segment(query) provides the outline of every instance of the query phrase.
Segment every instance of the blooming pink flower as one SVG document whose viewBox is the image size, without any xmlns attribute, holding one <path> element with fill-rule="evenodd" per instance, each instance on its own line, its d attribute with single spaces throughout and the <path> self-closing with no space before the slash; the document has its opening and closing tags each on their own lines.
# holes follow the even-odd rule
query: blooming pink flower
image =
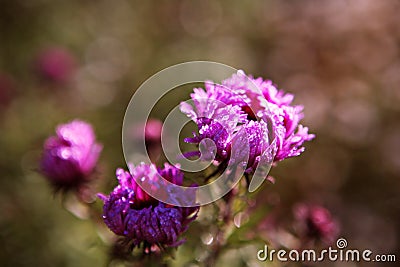
<svg viewBox="0 0 400 267">
<path fill-rule="evenodd" d="M 92 173 L 95 167 L 102 148 L 100 144 L 96 143 L 95 136 L 92 126 L 85 122 L 79 120 L 75 120 L 66 124 L 59 125 L 56 130 L 56 135 L 48 138 L 44 144 L 44 149 L 40 165 L 40 170 L 49 180 L 53 184 L 60 187 L 73 187 L 89 180 Z"/>
<path fill-rule="evenodd" d="M 245 75 L 244 71 L 240 71 L 219 84 L 215 84 L 209 81 L 205 82 L 205 89 L 195 88 L 191 96 L 193 107 L 187 103 L 181 103 L 181 111 L 193 120 L 198 126 L 199 134 L 194 134 L 194 138 L 186 138 L 185 141 L 199 145 L 203 139 L 207 138 L 213 140 L 216 147 L 216 153 L 212 155 L 218 163 L 229 159 L 233 140 L 242 140 L 247 143 L 238 146 L 245 148 L 248 143 L 249 160 L 246 172 L 253 173 L 262 158 L 271 158 L 269 154 L 275 150 L 273 161 L 276 162 L 291 157 L 300 155 L 304 150 L 303 143 L 313 139 L 314 135 L 308 133 L 308 128 L 298 124 L 304 116 L 302 112 L 303 106 L 291 105 L 294 96 L 277 89 L 270 81 Z M 200 156 L 199 151 L 185 153 L 186 156 Z M 276 143 L 272 144 L 271 137 L 275 135 Z M 273 129 L 273 135 L 268 132 L 268 127 Z M 239 162 L 242 160 L 233 158 L 233 162 Z M 272 123 L 271 127 L 265 123 Z M 241 127 L 246 131 L 240 131 Z M 240 136 L 244 134 L 248 137 Z M 275 145 L 275 149 L 270 148 Z"/>
<path fill-rule="evenodd" d="M 125 237 L 128 242 L 134 246 L 138 246 L 142 244 L 145 247 L 150 247 L 154 245 L 161 246 L 176 246 L 185 242 L 179 237 L 185 232 L 189 225 L 196 217 L 199 207 L 178 207 L 165 204 L 153 198 L 149 195 L 137 184 L 135 179 L 140 178 L 140 180 L 151 185 L 153 190 L 163 190 L 162 181 L 159 181 L 159 174 L 168 181 L 181 186 L 183 182 L 183 174 L 176 167 L 166 164 L 157 170 L 155 166 L 143 164 L 136 166 L 130 165 L 130 173 L 119 168 L 116 173 L 119 183 L 114 189 L 109 196 L 98 195 L 104 201 L 103 214 L 103 218 L 106 225 L 116 234 Z"/>
</svg>

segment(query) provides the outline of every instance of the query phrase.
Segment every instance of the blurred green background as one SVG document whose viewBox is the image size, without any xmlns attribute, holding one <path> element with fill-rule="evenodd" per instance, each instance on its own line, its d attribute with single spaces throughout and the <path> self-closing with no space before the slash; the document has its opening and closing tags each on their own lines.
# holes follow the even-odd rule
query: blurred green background
<svg viewBox="0 0 400 267">
<path fill-rule="evenodd" d="M 168 66 L 190 60 L 208 60 L 220 62 L 243 70 L 247 73 L 271 79 L 281 88 L 296 95 L 294 103 L 306 106 L 303 123 L 318 137 L 306 146 L 306 152 L 300 157 L 287 160 L 271 170 L 277 184 L 264 184 L 257 197 L 257 205 L 269 205 L 283 224 L 291 220 L 293 204 L 299 202 L 318 203 L 328 208 L 341 225 L 341 233 L 353 248 L 367 248 L 378 253 L 395 253 L 400 251 L 400 24 L 400 3 L 393 0 L 317 1 L 155 1 L 1 0 L 0 5 L 0 243 L 0 266 L 106 266 L 110 235 L 107 230 L 88 220 L 87 210 L 71 199 L 62 202 L 37 172 L 37 161 L 45 138 L 53 133 L 56 125 L 77 117 L 88 121 L 94 125 L 98 139 L 104 146 L 101 160 L 99 190 L 107 192 L 116 184 L 114 172 L 117 167 L 125 165 L 121 145 L 121 129 L 124 111 L 135 89 L 150 76 Z M 76 62 L 69 78 L 61 83 L 43 79 L 35 66 L 40 52 L 55 46 L 69 52 Z M 207 237 L 199 236 L 197 229 L 212 224 L 212 217 L 205 217 L 190 226 L 187 246 L 179 249 L 177 267 L 190 260 L 195 267 L 201 259 L 202 250 L 207 250 Z M 219 266 L 265 266 L 256 260 L 256 252 L 263 246 L 257 245 L 226 251 Z M 361 263 L 330 263 L 334 266 L 365 266 Z M 399 266 L 387 263 L 381 266 Z"/>
</svg>

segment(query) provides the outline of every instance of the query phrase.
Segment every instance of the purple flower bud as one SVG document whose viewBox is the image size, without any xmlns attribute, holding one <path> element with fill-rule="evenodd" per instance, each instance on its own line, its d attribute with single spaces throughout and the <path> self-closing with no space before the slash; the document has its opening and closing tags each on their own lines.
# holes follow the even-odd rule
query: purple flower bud
<svg viewBox="0 0 400 267">
<path fill-rule="evenodd" d="M 49 180 L 53 184 L 60 187 L 72 187 L 77 186 L 84 182 L 88 181 L 95 167 L 102 148 L 100 144 L 96 143 L 94 131 L 90 124 L 79 120 L 75 120 L 70 123 L 59 125 L 56 130 L 56 136 L 52 136 L 47 139 L 44 144 L 44 149 L 40 165 L 40 170 Z"/>
<path fill-rule="evenodd" d="M 294 208 L 294 215 L 296 220 L 295 225 L 297 232 L 304 242 L 309 241 L 321 241 L 329 244 L 333 242 L 337 236 L 339 232 L 339 227 L 335 220 L 332 218 L 331 214 L 328 210 L 323 207 L 317 205 L 297 204 Z"/>
<path fill-rule="evenodd" d="M 180 245 L 183 241 L 180 237 L 186 230 L 189 223 L 195 219 L 199 208 L 195 207 L 190 208 L 184 207 L 178 207 L 165 204 L 151 197 L 134 180 L 138 178 L 142 181 L 154 186 L 151 190 L 163 190 L 163 187 L 158 186 L 163 182 L 158 180 L 158 174 L 170 182 L 178 185 L 182 185 L 183 179 L 183 174 L 175 167 L 165 164 L 164 168 L 157 170 L 154 165 L 147 165 L 143 163 L 137 166 L 130 165 L 130 173 L 118 168 L 117 173 L 119 185 L 113 190 L 109 196 L 98 195 L 104 201 L 103 214 L 103 218 L 106 225 L 117 235 L 124 237 L 135 246 L 143 245 L 150 247 L 154 245 L 163 246 L 175 246 Z"/>
<path fill-rule="evenodd" d="M 163 124 L 160 120 L 156 119 L 150 119 L 144 123 L 144 122 L 133 125 L 131 130 L 132 142 L 145 142 L 146 148 L 150 158 L 153 163 L 160 157 L 162 151 L 161 136 L 162 132 Z"/>
<path fill-rule="evenodd" d="M 55 48 L 50 48 L 41 52 L 38 56 L 35 63 L 35 67 L 38 74 L 43 78 L 50 81 L 57 83 L 64 83 L 69 81 L 75 68 L 75 59 L 70 52 L 63 48 L 57 47 L 53 47 Z"/>
</svg>

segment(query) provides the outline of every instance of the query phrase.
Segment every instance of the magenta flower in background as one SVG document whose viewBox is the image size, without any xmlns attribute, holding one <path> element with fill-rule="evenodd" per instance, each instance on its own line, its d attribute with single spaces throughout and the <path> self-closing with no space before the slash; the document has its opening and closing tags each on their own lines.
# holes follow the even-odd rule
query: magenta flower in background
<svg viewBox="0 0 400 267">
<path fill-rule="evenodd" d="M 321 241 L 327 244 L 333 243 L 338 236 L 339 232 L 339 227 L 337 222 L 333 218 L 330 212 L 325 208 L 321 206 L 317 205 L 302 204 L 298 204 L 294 207 L 295 227 L 296 232 L 304 243 L 310 241 Z"/>
<path fill-rule="evenodd" d="M 46 80 L 57 83 L 64 83 L 69 81 L 75 69 L 75 59 L 73 55 L 69 51 L 64 48 L 58 47 L 49 48 L 41 52 L 38 56 L 35 62 L 35 68 L 39 76 Z"/>
<path fill-rule="evenodd" d="M 138 142 L 145 142 L 146 148 L 151 162 L 157 161 L 160 156 L 162 151 L 161 138 L 163 124 L 159 119 L 150 118 L 146 122 L 135 124 L 132 129 L 132 134 L 133 140 L 131 141 Z"/>
<path fill-rule="evenodd" d="M 177 246 L 185 242 L 180 236 L 187 230 L 189 223 L 196 218 L 199 207 L 177 207 L 165 204 L 151 197 L 136 183 L 135 178 L 140 178 L 141 181 L 149 183 L 154 186 L 153 190 L 163 190 L 162 185 L 160 188 L 159 174 L 170 182 L 181 186 L 183 182 L 183 173 L 179 171 L 176 167 L 166 164 L 161 168 L 157 169 L 154 164 L 148 165 L 143 163 L 135 167 L 131 164 L 129 172 L 119 168 L 116 173 L 119 184 L 108 197 L 99 193 L 99 197 L 104 201 L 103 214 L 103 218 L 106 225 L 117 235 L 125 237 L 129 244 L 136 246 L 142 245 L 150 250 L 153 245 L 162 246 Z"/>
<path fill-rule="evenodd" d="M 51 183 L 58 187 L 63 188 L 75 187 L 90 180 L 103 146 L 97 143 L 92 126 L 84 121 L 75 120 L 65 124 L 59 125 L 56 130 L 56 135 L 50 137 L 45 141 L 43 153 L 40 165 L 40 170 L 48 179 Z"/>
<path fill-rule="evenodd" d="M 153 143 L 157 143 L 161 142 L 162 124 L 163 123 L 159 120 L 155 119 L 149 119 L 146 124 L 145 127 L 145 138 L 146 142 Z"/>
<path fill-rule="evenodd" d="M 298 105 L 291 105 L 294 96 L 276 88 L 271 81 L 260 78 L 255 79 L 251 76 L 247 76 L 243 71 L 238 71 L 238 73 L 218 84 L 209 81 L 205 82 L 205 89 L 195 88 L 191 96 L 194 105 L 192 106 L 187 103 L 181 103 L 181 111 L 193 120 L 198 126 L 199 134 L 194 133 L 194 138 L 185 138 L 186 142 L 199 145 L 203 139 L 208 138 L 214 141 L 216 147 L 215 158 L 218 163 L 229 159 L 233 140 L 241 140 L 247 144 L 238 145 L 244 149 L 247 145 L 249 157 L 246 172 L 251 174 L 260 162 L 267 158 L 275 162 L 299 155 L 304 151 L 303 142 L 312 140 L 315 136 L 308 133 L 308 128 L 298 124 L 304 116 L 302 112 L 303 107 Z M 270 149 L 272 145 L 271 135 L 265 122 L 271 122 L 276 140 L 274 149 Z M 198 151 L 185 153 L 185 156 L 201 156 Z M 232 155 L 232 162 L 237 162 L 241 160 L 234 157 L 238 155 Z M 269 155 L 275 151 L 274 159 Z M 211 143 L 208 150 L 212 150 Z M 245 139 L 243 134 L 247 135 Z"/>
</svg>

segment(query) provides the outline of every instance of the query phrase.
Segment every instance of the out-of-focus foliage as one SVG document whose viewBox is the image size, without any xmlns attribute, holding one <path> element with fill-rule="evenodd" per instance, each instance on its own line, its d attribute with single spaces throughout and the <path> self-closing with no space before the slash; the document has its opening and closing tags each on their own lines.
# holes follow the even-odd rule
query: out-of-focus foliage
<svg viewBox="0 0 400 267">
<path fill-rule="evenodd" d="M 239 202 L 233 227 L 249 225 L 256 233 L 235 233 L 232 227 L 231 245 L 223 252 L 218 266 L 264 266 L 256 258 L 256 251 L 262 248 L 264 240 L 269 240 L 279 246 L 291 244 L 292 208 L 297 201 L 323 204 L 341 224 L 341 233 L 353 247 L 366 248 L 383 253 L 393 253 L 400 250 L 400 152 L 400 34 L 399 3 L 393 0 L 379 1 L 172 1 L 90 1 L 10 0 L 0 2 L 0 220 L 0 266 L 106 266 L 108 258 L 110 234 L 102 224 L 86 220 L 92 215 L 71 196 L 64 200 L 53 196 L 52 189 L 37 172 L 37 164 L 44 139 L 53 132 L 56 125 L 78 117 L 94 124 L 98 141 L 104 145 L 97 187 L 99 191 L 109 192 L 116 183 L 114 172 L 118 166 L 124 166 L 121 144 L 121 128 L 124 111 L 134 90 L 147 78 L 164 67 L 189 60 L 210 60 L 224 63 L 253 74 L 271 79 L 284 89 L 296 95 L 295 101 L 305 105 L 304 122 L 317 137 L 300 157 L 280 163 L 271 173 L 276 179 L 275 185 L 267 184 L 243 208 Z M 213 211 L 221 202 L 201 209 L 199 219 L 189 227 L 187 244 L 178 249 L 172 265 L 177 266 L 190 262 L 196 266 L 207 255 L 216 233 Z M 68 51 L 74 59 L 74 68 L 69 80 L 61 83 L 38 75 L 37 59 L 43 51 L 59 47 Z M 163 119 L 169 107 L 179 104 L 175 97 L 159 105 L 158 119 Z M 238 250 L 238 244 L 247 238 L 256 241 Z M 98 200 L 94 205 L 99 210 L 101 206 Z M 210 234 L 198 235 L 206 230 Z"/>
</svg>

